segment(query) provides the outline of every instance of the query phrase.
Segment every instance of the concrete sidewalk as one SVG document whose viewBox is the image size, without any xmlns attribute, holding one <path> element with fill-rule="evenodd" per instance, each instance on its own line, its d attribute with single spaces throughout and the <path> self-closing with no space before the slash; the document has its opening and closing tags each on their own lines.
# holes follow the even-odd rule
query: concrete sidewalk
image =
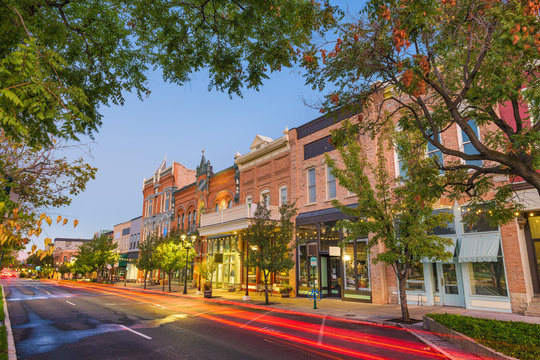
<svg viewBox="0 0 540 360">
<path fill-rule="evenodd" d="M 269 295 L 270 307 L 291 311 L 335 317 L 380 323 L 385 322 L 393 322 L 401 317 L 401 306 L 396 304 L 381 305 L 325 298 L 317 302 L 317 309 L 313 309 L 313 302 L 304 297 L 283 298 L 278 294 Z M 444 306 L 425 306 L 409 305 L 409 311 L 412 319 L 422 320 L 423 316 L 430 313 L 449 313 L 481 318 L 509 321 L 519 321 L 540 324 L 540 317 L 534 317 L 510 313 L 476 310 Z M 213 289 L 213 299 L 223 299 L 245 303 L 264 305 L 264 295 L 254 291 L 250 291 L 251 300 L 246 302 L 242 300 L 245 291 L 230 292 L 219 289 Z M 172 283 L 172 295 L 181 295 L 184 287 Z M 143 290 L 143 284 L 127 283 L 126 288 Z M 162 285 L 147 285 L 147 290 L 154 291 L 161 293 Z M 195 296 L 197 289 L 188 287 L 188 295 Z M 114 283 L 114 287 L 125 287 L 123 282 Z M 164 293 L 168 293 L 168 288 L 166 284 Z"/>
</svg>

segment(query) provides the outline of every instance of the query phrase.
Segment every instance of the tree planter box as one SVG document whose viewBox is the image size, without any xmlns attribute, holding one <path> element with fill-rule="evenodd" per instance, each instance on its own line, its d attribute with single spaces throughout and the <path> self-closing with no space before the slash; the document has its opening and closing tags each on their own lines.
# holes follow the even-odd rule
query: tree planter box
<svg viewBox="0 0 540 360">
<path fill-rule="evenodd" d="M 212 296 L 212 291 L 210 290 L 208 291 L 204 291 L 204 298 L 211 298 Z"/>
<path fill-rule="evenodd" d="M 288 298 L 291 296 L 287 293 L 282 293 L 281 296 L 283 298 Z"/>
</svg>

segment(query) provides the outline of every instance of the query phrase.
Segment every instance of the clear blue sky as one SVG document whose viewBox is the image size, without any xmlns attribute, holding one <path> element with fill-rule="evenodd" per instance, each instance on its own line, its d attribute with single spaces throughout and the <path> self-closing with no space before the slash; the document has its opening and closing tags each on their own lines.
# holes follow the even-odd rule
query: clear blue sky
<svg viewBox="0 0 540 360">
<path fill-rule="evenodd" d="M 316 103 L 320 96 L 305 85 L 299 70 L 286 69 L 272 75 L 271 79 L 265 82 L 260 91 L 245 90 L 243 99 L 235 96 L 231 99 L 227 94 L 207 90 L 208 78 L 205 73 L 196 74 L 190 83 L 182 87 L 164 83 L 157 72 L 149 73 L 151 95 L 142 102 L 134 94 L 127 94 L 125 105 L 102 108 L 103 124 L 93 142 L 88 142 L 92 157 L 84 156 L 90 164 L 98 168 L 96 179 L 88 184 L 86 191 L 74 198 L 70 206 L 47 211 L 55 219 L 58 214 L 71 220 L 66 226 L 44 226 L 42 236 L 33 242 L 42 249 L 44 237 L 54 238 L 59 237 L 89 238 L 100 229 L 113 229 L 114 225 L 142 215 L 142 182 L 144 177 L 150 177 L 166 155 L 168 165 L 175 161 L 193 169 L 199 164 L 203 148 L 206 158 L 211 161 L 215 172 L 233 165 L 235 152 L 246 153 L 255 135 L 259 134 L 275 138 L 280 137 L 285 127 L 294 128 L 321 115 L 318 111 L 309 107 L 303 103 Z M 352 4 L 351 8 L 359 9 L 362 1 L 335 1 L 341 4 Z M 73 218 L 80 221 L 76 229 L 72 224 Z"/>
</svg>

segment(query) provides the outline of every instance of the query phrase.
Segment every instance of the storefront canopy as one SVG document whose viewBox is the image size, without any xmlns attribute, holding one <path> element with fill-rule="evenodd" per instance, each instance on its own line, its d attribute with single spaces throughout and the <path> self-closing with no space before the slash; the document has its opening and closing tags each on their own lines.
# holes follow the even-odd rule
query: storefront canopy
<svg viewBox="0 0 540 360">
<path fill-rule="evenodd" d="M 500 233 L 495 233 L 493 234 L 483 234 L 465 235 L 463 236 L 460 248 L 458 262 L 496 262 L 498 255 L 500 243 Z"/>
</svg>

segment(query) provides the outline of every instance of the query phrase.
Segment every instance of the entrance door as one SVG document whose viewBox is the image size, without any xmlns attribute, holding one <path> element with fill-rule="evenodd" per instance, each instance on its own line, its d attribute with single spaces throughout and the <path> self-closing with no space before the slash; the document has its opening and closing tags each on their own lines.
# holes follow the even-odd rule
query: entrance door
<svg viewBox="0 0 540 360">
<path fill-rule="evenodd" d="M 329 296 L 334 297 L 341 297 L 341 274 L 340 257 L 329 257 L 329 264 L 328 268 L 329 280 L 328 279 L 329 285 Z"/>
<path fill-rule="evenodd" d="M 450 263 L 438 263 L 437 269 L 440 277 L 441 285 L 441 300 L 443 305 L 448 306 L 464 307 L 464 298 L 460 264 L 455 262 Z"/>
<path fill-rule="evenodd" d="M 531 216 L 527 218 L 528 222 L 525 228 L 525 235 L 527 240 L 527 244 L 528 248 L 531 277 L 533 285 L 533 290 L 537 297 L 540 293 L 540 216 Z"/>
</svg>

